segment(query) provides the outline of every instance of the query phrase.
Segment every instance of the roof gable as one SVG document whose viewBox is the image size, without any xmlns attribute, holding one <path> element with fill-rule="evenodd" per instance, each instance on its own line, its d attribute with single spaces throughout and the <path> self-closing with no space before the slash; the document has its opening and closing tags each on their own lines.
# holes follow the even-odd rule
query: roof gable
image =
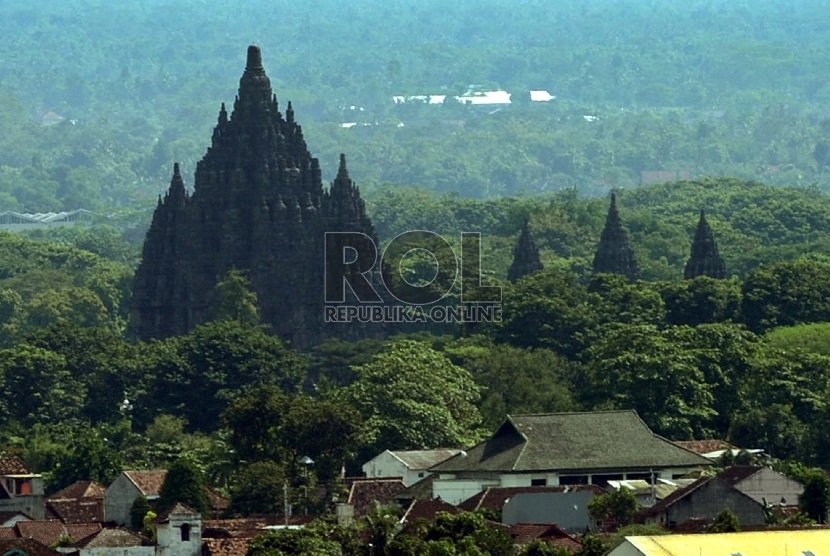
<svg viewBox="0 0 830 556">
<path fill-rule="evenodd" d="M 106 490 L 104 486 L 93 481 L 78 481 L 48 496 L 47 499 L 51 501 L 58 500 L 75 500 L 85 498 L 103 499 Z"/>
<path fill-rule="evenodd" d="M 519 494 L 559 494 L 575 492 L 587 492 L 597 495 L 606 493 L 602 488 L 596 485 L 560 485 L 558 486 L 538 486 L 516 487 L 488 487 L 479 493 L 460 503 L 458 507 L 466 511 L 475 511 L 481 509 L 489 509 L 501 512 L 507 501 Z"/>
<path fill-rule="evenodd" d="M 14 550 L 17 550 L 29 556 L 60 556 L 59 552 L 42 543 L 30 538 L 24 538 L 4 539 L 0 538 L 0 554 L 5 554 Z"/>
<path fill-rule="evenodd" d="M 434 449 L 431 450 L 388 451 L 395 457 L 401 461 L 405 466 L 411 470 L 425 470 L 461 452 L 461 449 Z"/>
<path fill-rule="evenodd" d="M 572 413 L 564 413 L 510 416 L 489 439 L 433 467 L 430 471 L 443 472 L 482 471 L 515 472 L 556 471 L 589 471 L 600 472 L 604 470 L 664 468 L 684 468 L 711 465 L 711 461 L 654 434 L 633 410 Z"/>
<path fill-rule="evenodd" d="M 143 542 L 139 536 L 123 528 L 105 528 L 90 535 L 74 544 L 75 548 L 85 548 L 89 549 L 94 548 L 131 547 L 142 546 Z"/>
<path fill-rule="evenodd" d="M 167 470 L 132 470 L 123 472 L 126 477 L 134 484 L 145 497 L 158 496 L 162 485 L 167 474 Z"/>
<path fill-rule="evenodd" d="M 0 456 L 0 475 L 26 475 L 31 474 L 30 472 L 19 458 L 15 456 Z"/>
</svg>

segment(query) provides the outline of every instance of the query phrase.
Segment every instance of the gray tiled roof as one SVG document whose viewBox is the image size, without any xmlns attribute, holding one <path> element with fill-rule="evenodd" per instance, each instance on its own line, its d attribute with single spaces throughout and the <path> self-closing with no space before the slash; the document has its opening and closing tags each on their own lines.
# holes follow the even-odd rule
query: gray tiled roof
<svg viewBox="0 0 830 556">
<path fill-rule="evenodd" d="M 456 449 L 434 449 L 430 450 L 391 451 L 389 452 L 402 461 L 410 470 L 418 470 L 427 469 L 459 453 L 462 450 Z"/>
<path fill-rule="evenodd" d="M 527 415 L 510 416 L 491 437 L 466 451 L 430 468 L 434 472 L 492 471 L 497 472 L 526 472 L 549 471 L 563 472 L 592 471 L 598 472 L 631 469 L 668 468 L 682 468 L 711 465 L 711 461 L 654 434 L 633 410 Z"/>
</svg>

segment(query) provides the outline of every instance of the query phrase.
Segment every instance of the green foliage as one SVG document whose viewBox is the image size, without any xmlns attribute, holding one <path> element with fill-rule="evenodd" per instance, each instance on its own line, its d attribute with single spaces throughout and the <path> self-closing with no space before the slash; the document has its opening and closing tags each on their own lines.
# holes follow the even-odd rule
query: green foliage
<svg viewBox="0 0 830 556">
<path fill-rule="evenodd" d="M 285 507 L 285 495 L 286 481 L 282 467 L 271 461 L 259 461 L 247 465 L 237 473 L 231 488 L 231 503 L 228 509 L 228 514 L 245 516 L 259 514 L 283 514 Z"/>
<path fill-rule="evenodd" d="M 463 512 L 455 515 L 440 511 L 426 532 L 425 539 L 430 543 L 439 543 L 448 541 L 461 550 L 460 553 L 465 555 L 484 554 L 495 556 L 510 556 L 513 552 L 513 541 L 506 529 L 489 523 L 480 515 L 474 512 Z"/>
<path fill-rule="evenodd" d="M 597 535 L 589 534 L 582 538 L 582 547 L 576 554 L 576 556 L 602 556 L 606 554 L 610 547 L 610 543 L 602 537 Z"/>
<path fill-rule="evenodd" d="M 67 444 L 67 450 L 64 456 L 59 457 L 54 465 L 48 485 L 48 490 L 54 492 L 81 480 L 91 480 L 108 486 L 118 475 L 122 470 L 124 463 L 122 457 L 97 430 L 82 429 L 74 431 L 73 437 L 61 439 Z"/>
<path fill-rule="evenodd" d="M 336 542 L 323 539 L 314 531 L 304 528 L 302 529 L 285 529 L 266 533 L 257 537 L 252 541 L 246 556 L 288 556 L 292 555 L 303 556 L 340 556 L 342 552 L 341 546 Z"/>
<path fill-rule="evenodd" d="M 650 325 L 621 325 L 601 339 L 590 349 L 592 386 L 608 392 L 615 407 L 635 410 L 656 432 L 676 439 L 706 437 L 710 421 L 716 415 L 712 407 L 714 400 L 710 386 L 706 381 L 694 351 L 683 347 L 674 330 L 660 330 Z"/>
<path fill-rule="evenodd" d="M 570 387 L 579 369 L 578 365 L 569 361 L 550 350 L 542 349 L 531 350 L 518 348 L 506 344 L 492 345 L 481 345 L 482 339 L 478 339 L 457 346 L 447 347 L 445 352 L 459 361 L 460 366 L 470 371 L 476 383 L 483 388 L 482 399 L 479 405 L 483 420 L 483 427 L 492 431 L 503 421 L 506 414 L 517 414 L 571 411 L 579 408 Z"/>
<path fill-rule="evenodd" d="M 590 343 L 594 336 L 599 319 L 597 308 L 600 302 L 597 295 L 588 293 L 585 287 L 578 283 L 575 275 L 567 272 L 545 270 L 525 277 L 512 286 L 505 286 L 503 304 L 511 309 L 503 314 L 503 321 L 495 336 L 500 340 L 520 347 L 550 349 L 569 358 L 576 358 Z"/>
<path fill-rule="evenodd" d="M 134 501 L 130 510 L 130 524 L 132 529 L 139 530 L 143 528 L 144 524 L 144 518 L 151 509 L 146 497 L 140 494 Z"/>
<path fill-rule="evenodd" d="M 41 348 L 25 344 L 20 344 L 14 347 L 0 351 L 0 414 L 5 422 L 13 422 L 27 428 L 38 423 L 55 423 L 71 421 L 80 417 L 85 401 L 85 395 L 82 385 L 70 374 L 65 357 Z"/>
<path fill-rule="evenodd" d="M 707 533 L 719 533 L 740 532 L 740 526 L 738 518 L 732 510 L 726 508 L 718 514 L 707 528 Z"/>
<path fill-rule="evenodd" d="M 246 327 L 237 321 L 217 321 L 201 325 L 188 335 L 139 346 L 139 357 L 145 371 L 151 379 L 151 383 L 135 404 L 143 408 L 156 407 L 167 413 L 184 417 L 193 430 L 212 431 L 219 426 L 219 417 L 232 399 L 252 388 L 264 385 L 274 385 L 287 392 L 296 392 L 304 378 L 305 363 L 296 353 L 286 348 L 278 338 L 269 335 L 259 328 Z M 151 415 L 137 413 L 136 417 L 145 423 L 149 422 Z M 193 404 L 192 399 L 199 399 L 201 404 Z"/>
<path fill-rule="evenodd" d="M 764 340 L 774 347 L 782 350 L 799 349 L 826 356 L 830 356 L 830 323 L 820 323 L 804 324 L 792 326 L 782 326 L 769 331 L 764 336 Z"/>
<path fill-rule="evenodd" d="M 443 355 L 424 343 L 410 340 L 390 341 L 386 350 L 374 356 L 370 362 L 356 368 L 359 379 L 339 394 L 345 402 L 357 408 L 364 417 L 363 441 L 374 453 L 387 449 L 418 449 L 469 445 L 477 439 L 481 418 L 476 405 L 481 391 L 468 371 L 453 364 Z"/>
<path fill-rule="evenodd" d="M 804 484 L 804 490 L 802 494 L 799 498 L 799 507 L 801 511 L 815 521 L 820 524 L 826 523 L 830 509 L 830 477 L 822 470 L 815 470 L 808 475 Z"/>
<path fill-rule="evenodd" d="M 260 324 L 260 319 L 256 293 L 251 290 L 249 281 L 242 271 L 233 268 L 225 278 L 216 284 L 217 298 L 217 305 L 215 311 L 215 320 L 230 320 L 239 322 L 244 327 L 254 327 Z"/>
<path fill-rule="evenodd" d="M 521 556 L 571 556 L 571 551 L 563 547 L 558 547 L 539 539 L 535 539 L 518 554 Z"/>
<path fill-rule="evenodd" d="M 799 260 L 794 262 L 784 262 L 762 267 L 749 274 L 743 285 L 742 318 L 752 330 L 761 332 L 780 326 L 790 326 L 803 323 L 822 322 L 830 320 L 830 292 L 825 286 L 830 283 L 830 264 L 807 260 Z"/>
<path fill-rule="evenodd" d="M 203 516 L 209 515 L 211 504 L 204 478 L 199 468 L 192 462 L 184 458 L 180 458 L 168 469 L 165 479 L 160 489 L 157 508 L 160 513 L 172 508 L 176 503 L 181 503 L 198 512 Z"/>
<path fill-rule="evenodd" d="M 301 457 L 307 456 L 314 460 L 314 471 L 324 480 L 330 480 L 338 476 L 340 471 L 356 442 L 361 423 L 360 416 L 354 408 L 336 401 L 321 400 L 303 396 L 289 397 L 273 387 L 262 387 L 234 400 L 222 416 L 223 425 L 230 430 L 229 442 L 234 448 L 237 461 L 252 462 L 268 460 L 280 463 L 293 478 L 299 475 L 298 463 Z"/>
<path fill-rule="evenodd" d="M 639 504 L 633 492 L 626 488 L 621 488 L 612 492 L 600 495 L 593 498 L 588 505 L 588 512 L 592 519 L 596 522 L 602 523 L 609 519 L 613 521 L 615 527 L 620 527 L 628 525 L 632 522 L 635 514 L 639 508 Z"/>
</svg>

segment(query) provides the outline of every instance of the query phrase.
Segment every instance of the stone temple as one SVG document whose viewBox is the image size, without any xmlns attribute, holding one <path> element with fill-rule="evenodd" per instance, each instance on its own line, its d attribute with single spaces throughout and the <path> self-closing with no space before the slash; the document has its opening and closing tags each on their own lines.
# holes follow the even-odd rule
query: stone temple
<svg viewBox="0 0 830 556">
<path fill-rule="evenodd" d="M 226 277 L 229 271 L 237 268 L 246 274 L 257 297 L 262 320 L 272 331 L 300 348 L 311 346 L 325 335 L 323 320 L 324 292 L 324 238 L 326 232 L 361 232 L 377 243 L 377 238 L 356 185 L 350 180 L 343 154 L 337 175 L 330 187 L 324 190 L 318 159 L 311 157 L 290 101 L 282 114 L 264 69 L 259 46 L 248 47 L 247 62 L 231 112 L 222 104 L 209 148 L 197 166 L 192 194 L 188 193 L 177 164 L 168 192 L 160 198 L 144 243 L 142 259 L 135 276 L 130 325 L 132 335 L 139 339 L 162 338 L 183 334 L 212 318 L 217 283 Z"/>
</svg>

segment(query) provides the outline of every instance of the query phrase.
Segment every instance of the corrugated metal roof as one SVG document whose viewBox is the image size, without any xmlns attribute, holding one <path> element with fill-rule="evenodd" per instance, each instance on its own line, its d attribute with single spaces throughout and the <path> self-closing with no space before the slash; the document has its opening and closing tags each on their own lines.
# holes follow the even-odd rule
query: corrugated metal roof
<svg viewBox="0 0 830 556">
<path fill-rule="evenodd" d="M 715 534 L 648 536 L 626 537 L 626 542 L 637 549 L 646 556 L 698 556 L 702 554 L 709 556 L 729 556 L 737 554 L 744 556 L 799 556 L 811 552 L 816 556 L 830 555 L 830 530 L 789 530 L 787 531 L 765 531 Z M 624 553 L 617 548 L 608 556 Z"/>
</svg>

